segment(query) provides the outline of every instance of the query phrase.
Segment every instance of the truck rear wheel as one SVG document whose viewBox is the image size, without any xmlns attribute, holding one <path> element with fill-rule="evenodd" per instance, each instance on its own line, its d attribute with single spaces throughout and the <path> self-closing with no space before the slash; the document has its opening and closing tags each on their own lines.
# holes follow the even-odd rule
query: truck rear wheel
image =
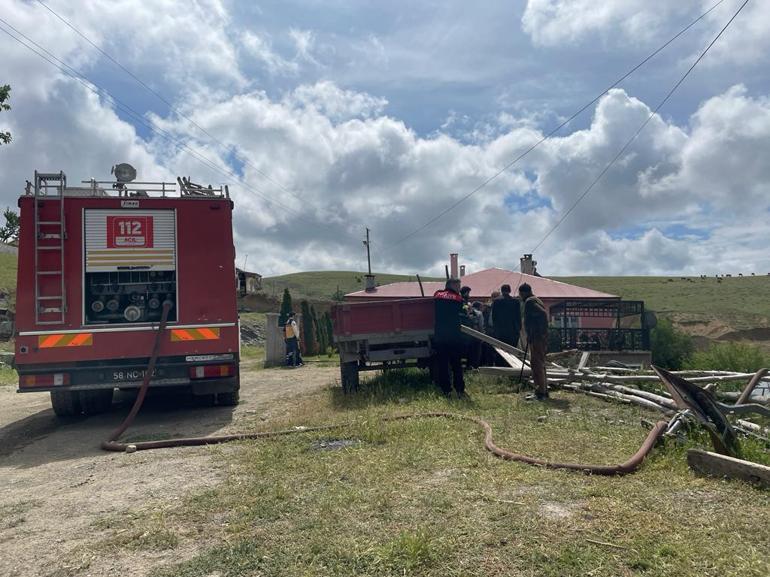
<svg viewBox="0 0 770 577">
<path fill-rule="evenodd" d="M 79 393 L 71 391 L 50 391 L 51 402 L 54 413 L 59 417 L 69 417 L 81 415 L 81 407 Z"/>
<path fill-rule="evenodd" d="M 356 391 L 359 386 L 359 379 L 358 362 L 345 362 L 340 364 L 341 374 L 341 382 L 344 393 L 351 393 Z"/>
<path fill-rule="evenodd" d="M 111 408 L 113 397 L 114 389 L 96 389 L 98 390 L 81 391 L 79 393 L 82 412 L 86 415 L 93 415 L 102 413 L 107 411 Z"/>
</svg>

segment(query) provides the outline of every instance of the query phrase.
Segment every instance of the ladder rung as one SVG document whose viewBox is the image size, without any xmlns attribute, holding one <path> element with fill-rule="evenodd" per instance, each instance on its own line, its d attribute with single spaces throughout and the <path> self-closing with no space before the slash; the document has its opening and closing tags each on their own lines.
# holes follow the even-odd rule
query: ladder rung
<svg viewBox="0 0 770 577">
<path fill-rule="evenodd" d="M 59 313 L 63 312 L 61 307 L 40 307 L 39 309 L 39 313 L 42 314 Z"/>
<path fill-rule="evenodd" d="M 63 296 L 41 296 L 37 298 L 38 301 L 47 300 L 62 300 Z"/>
<path fill-rule="evenodd" d="M 60 221 L 38 221 L 38 225 L 60 225 L 63 223 Z"/>
<path fill-rule="evenodd" d="M 62 271 L 37 271 L 36 273 L 37 275 L 46 276 L 62 275 Z"/>
<path fill-rule="evenodd" d="M 59 321 L 37 321 L 36 325 L 59 325 L 64 324 L 64 320 L 63 319 Z"/>
<path fill-rule="evenodd" d="M 40 246 L 36 248 L 39 250 L 57 250 L 61 251 L 63 247 L 61 246 L 63 245 L 58 245 L 56 246 Z"/>
<path fill-rule="evenodd" d="M 41 240 L 51 240 L 55 239 L 57 240 L 61 239 L 61 234 L 55 233 L 42 233 L 38 235 L 38 239 Z"/>
</svg>

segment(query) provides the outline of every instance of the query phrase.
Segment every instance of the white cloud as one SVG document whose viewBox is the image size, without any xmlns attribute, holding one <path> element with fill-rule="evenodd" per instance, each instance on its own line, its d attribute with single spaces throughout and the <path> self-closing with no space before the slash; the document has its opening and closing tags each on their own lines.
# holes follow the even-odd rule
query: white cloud
<svg viewBox="0 0 770 577">
<path fill-rule="evenodd" d="M 361 240 L 365 225 L 373 230 L 373 253 L 377 269 L 441 273 L 447 252 L 459 250 L 469 267 L 516 266 L 519 255 L 535 245 L 650 113 L 649 105 L 618 89 L 601 99 L 587 126 L 547 141 L 524 160 L 433 225 L 401 244 L 395 242 L 458 200 L 543 136 L 541 127 L 551 125 L 556 111 L 544 106 L 490 113 L 480 120 L 461 109 L 443 129 L 416 130 L 392 111 L 404 106 L 360 85 L 306 77 L 319 48 L 317 32 L 300 28 L 266 32 L 235 26 L 224 4 L 211 0 L 187 11 L 168 35 L 161 33 L 183 3 L 154 1 L 134 8 L 129 2 L 100 3 L 68 16 L 130 66 L 166 87 L 184 86 L 174 103 L 230 147 L 221 147 L 162 109 L 147 117 L 216 163 L 220 170 L 209 168 L 176 147 L 120 119 L 110 106 L 80 84 L 68 79 L 11 41 L 1 37 L 6 82 L 13 84 L 13 110 L 0 116 L 14 134 L 14 143 L 0 148 L 0 189 L 9 205 L 35 170 L 65 170 L 72 182 L 92 176 L 105 177 L 114 162 L 131 161 L 144 179 L 168 179 L 183 173 L 198 181 L 229 182 L 236 203 L 235 228 L 238 251 L 265 274 L 295 270 L 363 268 Z M 711 92 L 689 119 L 654 118 L 632 147 L 538 253 L 541 268 L 546 274 L 727 272 L 739 265 L 770 271 L 766 222 L 770 201 L 768 157 L 770 137 L 770 96 L 738 86 Z M 86 71 L 103 71 L 105 63 L 81 40 L 41 13 L 30 4 L 0 0 L 14 24 Z M 636 2 L 609 2 L 614 8 L 597 7 L 596 24 L 576 25 L 567 41 L 574 42 L 610 23 Z M 255 59 L 281 82 L 256 91 L 244 72 Z M 367 31 L 376 57 L 366 62 L 393 62 L 389 46 Z M 111 86 L 122 95 L 146 98 L 133 84 L 116 83 Z M 270 39 L 292 42 L 291 60 L 283 56 Z M 252 191 L 224 173 L 241 170 Z M 548 20 L 541 20 L 542 42 L 549 42 Z M 419 99 L 409 103 L 419 111 L 434 104 Z M 564 3 L 529 2 L 541 10 Z M 235 161 L 232 148 L 251 162 Z M 250 39 L 235 49 L 234 39 Z M 138 39 L 145 25 L 152 30 Z M 68 5 L 52 5 L 66 13 Z"/>
<path fill-rule="evenodd" d="M 256 60 L 261 65 L 265 67 L 270 74 L 296 74 L 299 70 L 299 65 L 294 61 L 285 59 L 275 52 L 270 41 L 259 35 L 247 30 L 241 34 L 241 44 L 245 52 Z"/>
<path fill-rule="evenodd" d="M 323 81 L 310 85 L 302 85 L 298 87 L 287 97 L 286 102 L 290 105 L 314 108 L 326 116 L 334 120 L 344 120 L 359 117 L 371 117 L 380 115 L 387 104 L 387 100 L 365 93 L 342 89 L 330 81 Z"/>
<path fill-rule="evenodd" d="M 654 37 L 659 28 L 670 21 L 672 17 L 684 13 L 698 4 L 695 0 L 671 2 L 667 0 L 605 0 L 598 2 L 594 0 L 528 0 L 525 12 L 522 17 L 522 27 L 531 37 L 536 44 L 547 46 L 576 43 L 598 33 L 613 37 L 620 43 L 625 42 L 640 43 Z"/>
<path fill-rule="evenodd" d="M 716 4 L 715 0 L 612 0 L 528 0 L 522 19 L 522 28 L 537 46 L 570 46 L 599 42 L 623 49 L 629 46 L 657 43 L 676 32 L 687 23 Z M 715 45 L 704 62 L 705 66 L 762 64 L 766 59 L 770 44 L 770 2 L 749 2 Z M 684 59 L 689 63 L 717 33 L 737 10 L 744 0 L 726 0 L 709 13 L 681 42 L 690 42 L 692 54 Z"/>
</svg>

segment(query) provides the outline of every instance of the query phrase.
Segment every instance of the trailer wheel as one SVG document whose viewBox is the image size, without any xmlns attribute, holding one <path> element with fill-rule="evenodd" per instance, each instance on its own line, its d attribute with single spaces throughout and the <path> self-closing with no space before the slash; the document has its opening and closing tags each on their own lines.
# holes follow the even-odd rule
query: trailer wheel
<svg viewBox="0 0 770 577">
<path fill-rule="evenodd" d="M 237 406 L 239 403 L 239 389 L 234 391 L 225 393 L 217 393 L 216 398 L 217 405 L 222 406 Z"/>
<path fill-rule="evenodd" d="M 356 391 L 359 386 L 359 379 L 358 362 L 345 362 L 340 364 L 341 376 L 341 382 L 344 393 L 351 393 Z"/>
<path fill-rule="evenodd" d="M 99 390 L 80 391 L 80 403 L 82 411 L 85 415 L 93 415 L 106 412 L 111 408 L 112 404 L 114 389 L 97 389 Z"/>
<path fill-rule="evenodd" d="M 81 407 L 80 398 L 78 392 L 66 391 L 50 391 L 51 402 L 54 413 L 59 417 L 69 417 L 81 415 Z"/>
</svg>

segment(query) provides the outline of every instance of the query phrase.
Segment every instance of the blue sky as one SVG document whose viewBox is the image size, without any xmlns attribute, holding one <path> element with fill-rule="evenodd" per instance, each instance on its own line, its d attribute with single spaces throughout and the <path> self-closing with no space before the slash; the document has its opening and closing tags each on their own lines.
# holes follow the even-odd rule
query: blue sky
<svg viewBox="0 0 770 577">
<path fill-rule="evenodd" d="M 0 0 L 1 17 L 140 113 L 149 122 L 220 166 L 216 171 L 182 151 L 0 33 L 5 65 L 0 80 L 13 86 L 13 111 L 0 115 L 0 127 L 10 126 L 15 142 L 0 149 L 0 193 L 9 205 L 34 170 L 65 170 L 72 180 L 108 176 L 110 165 L 126 160 L 138 166 L 141 178 L 173 179 L 178 173 L 229 185 L 235 197 L 237 251 L 263 273 L 360 267 L 362 228 L 372 227 L 376 267 L 395 271 L 437 273 L 450 251 L 458 251 L 469 267 L 514 266 L 556 223 L 737 8 L 738 0 L 725 0 L 680 39 L 520 163 L 431 226 L 403 242 L 397 242 L 468 193 L 714 3 L 702 1 L 626 0 L 530 0 L 526 2 L 311 2 L 145 1 L 45 2 L 220 141 L 211 140 L 107 60 L 36 1 Z M 654 274 L 770 271 L 765 221 L 770 204 L 770 171 L 765 160 L 770 152 L 770 6 L 753 0 L 638 140 L 540 249 L 537 259 L 547 274 Z"/>
</svg>

